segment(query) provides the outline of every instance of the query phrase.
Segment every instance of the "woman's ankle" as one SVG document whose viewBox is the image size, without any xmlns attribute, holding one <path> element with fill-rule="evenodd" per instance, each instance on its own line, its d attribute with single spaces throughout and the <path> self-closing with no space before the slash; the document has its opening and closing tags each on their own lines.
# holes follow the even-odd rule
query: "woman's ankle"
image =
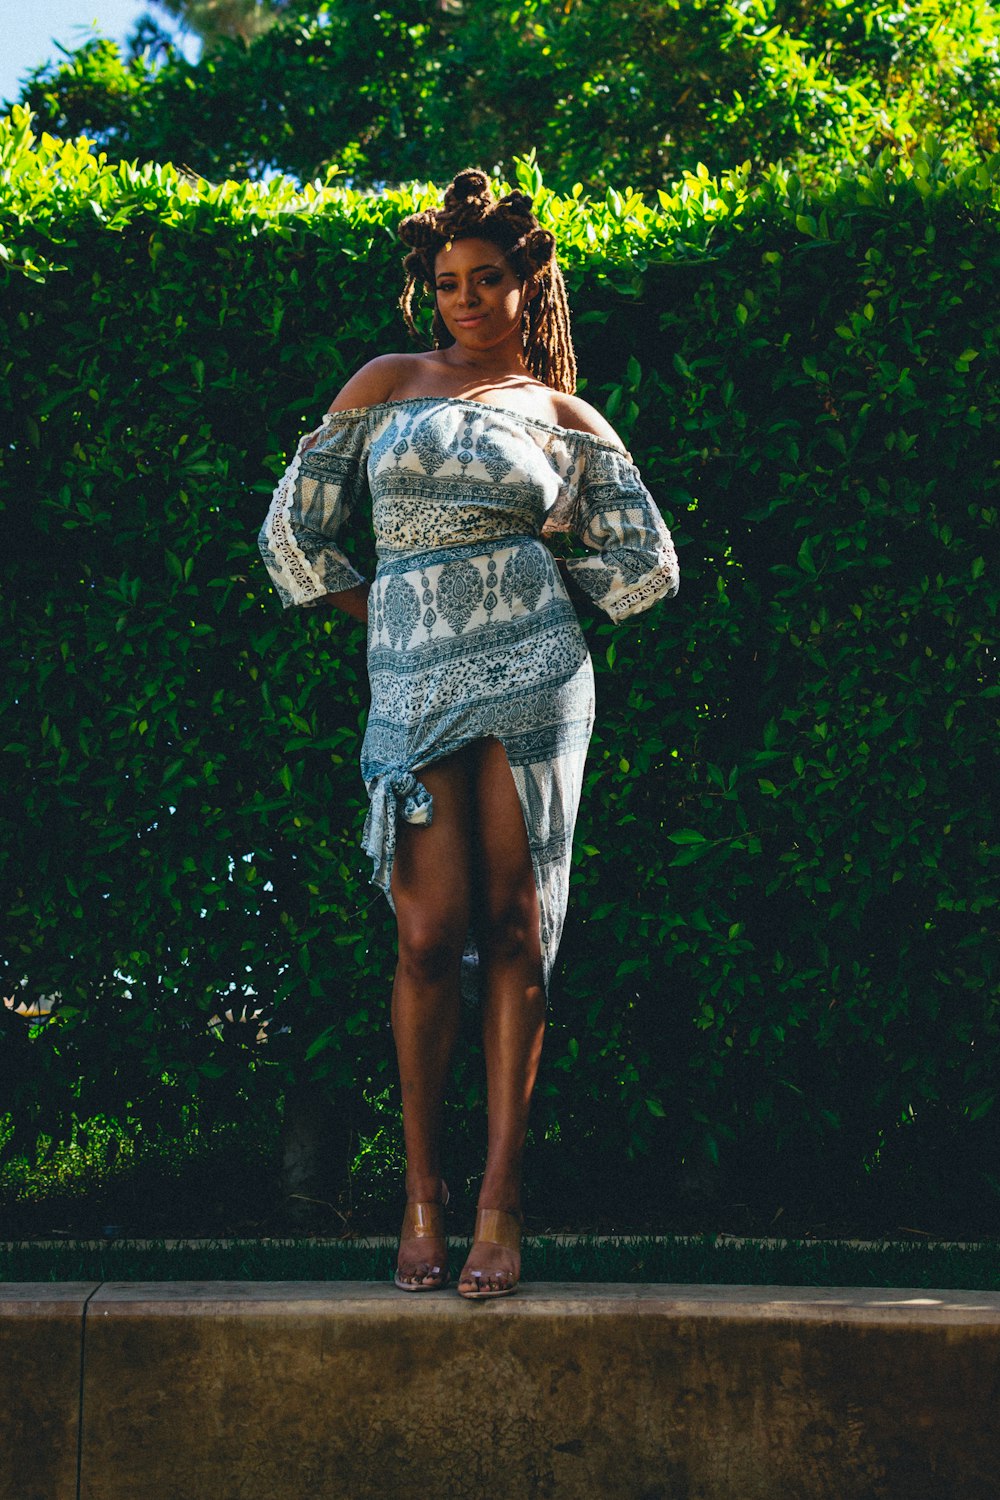
<svg viewBox="0 0 1000 1500">
<path fill-rule="evenodd" d="M 509 1173 L 486 1173 L 482 1181 L 477 1203 L 478 1208 L 498 1210 L 521 1217 L 521 1185 L 520 1178 Z"/>
<path fill-rule="evenodd" d="M 444 1203 L 446 1190 L 443 1178 L 440 1173 L 420 1173 L 407 1171 L 405 1182 L 406 1200 L 412 1202 Z"/>
</svg>

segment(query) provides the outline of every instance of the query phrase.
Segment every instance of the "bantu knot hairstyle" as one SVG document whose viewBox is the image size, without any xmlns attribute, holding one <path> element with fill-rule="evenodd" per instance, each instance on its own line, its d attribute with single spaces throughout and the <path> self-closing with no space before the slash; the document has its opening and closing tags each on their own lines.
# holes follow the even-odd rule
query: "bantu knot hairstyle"
<svg viewBox="0 0 1000 1500">
<path fill-rule="evenodd" d="M 555 237 L 539 224 L 533 212 L 533 199 L 519 190 L 497 199 L 484 172 L 472 168 L 458 174 L 446 191 L 443 207 L 426 210 L 405 218 L 399 228 L 399 236 L 410 249 L 403 262 L 407 279 L 399 302 L 409 331 L 416 335 L 412 304 L 418 283 L 434 288 L 436 255 L 452 241 L 468 237 L 483 238 L 501 249 L 512 270 L 522 281 L 535 277 L 539 288 L 526 307 L 523 327 L 524 357 L 531 375 L 555 389 L 572 393 L 576 386 L 576 362 L 570 331 L 568 301 L 564 282 L 555 258 Z M 453 342 L 435 308 L 433 327 L 435 348 L 444 347 Z"/>
</svg>

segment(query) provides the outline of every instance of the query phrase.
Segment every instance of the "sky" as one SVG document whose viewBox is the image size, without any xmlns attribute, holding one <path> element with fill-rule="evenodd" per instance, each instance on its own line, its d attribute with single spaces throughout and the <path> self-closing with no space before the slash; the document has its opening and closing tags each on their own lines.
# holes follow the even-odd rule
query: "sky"
<svg viewBox="0 0 1000 1500">
<path fill-rule="evenodd" d="M 20 82 L 32 67 L 60 56 L 56 42 L 67 48 L 79 46 L 92 34 L 95 21 L 101 34 L 120 42 L 124 41 L 140 15 L 150 7 L 146 0 L 0 0 L 0 101 L 17 98 Z M 197 55 L 197 45 L 191 42 L 189 55 Z M 161 25 L 165 24 L 162 13 L 156 13 Z"/>
</svg>

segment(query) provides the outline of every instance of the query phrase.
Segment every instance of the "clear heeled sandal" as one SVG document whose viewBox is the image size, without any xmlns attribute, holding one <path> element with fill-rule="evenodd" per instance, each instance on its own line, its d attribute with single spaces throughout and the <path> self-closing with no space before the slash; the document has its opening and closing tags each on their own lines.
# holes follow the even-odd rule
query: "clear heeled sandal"
<svg viewBox="0 0 1000 1500">
<path fill-rule="evenodd" d="M 484 1242 L 498 1245 L 519 1255 L 521 1245 L 522 1221 L 519 1215 L 495 1209 L 481 1209 L 477 1210 L 473 1242 Z M 519 1277 L 503 1271 L 478 1271 L 465 1269 L 460 1279 L 475 1282 L 474 1289 L 463 1289 L 460 1283 L 458 1289 L 459 1295 L 470 1300 L 479 1300 L 511 1294 L 516 1291 L 519 1284 Z M 481 1285 L 484 1279 L 488 1282 L 504 1280 L 507 1284 L 498 1287 Z"/>
<path fill-rule="evenodd" d="M 400 1237 L 400 1250 L 407 1242 L 425 1240 L 437 1240 L 446 1243 L 445 1210 L 449 1197 L 447 1186 L 442 1184 L 444 1197 L 441 1202 L 419 1201 L 406 1203 Z M 442 1265 L 430 1265 L 422 1280 L 405 1279 L 397 1266 L 393 1282 L 398 1288 L 407 1292 L 421 1292 L 437 1290 L 449 1285 L 449 1273 L 446 1254 Z"/>
</svg>

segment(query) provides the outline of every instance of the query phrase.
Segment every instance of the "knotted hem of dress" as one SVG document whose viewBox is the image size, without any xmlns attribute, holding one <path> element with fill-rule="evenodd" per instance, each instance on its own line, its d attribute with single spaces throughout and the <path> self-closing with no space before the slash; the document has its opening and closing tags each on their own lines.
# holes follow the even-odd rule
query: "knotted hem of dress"
<svg viewBox="0 0 1000 1500">
<path fill-rule="evenodd" d="M 390 886 L 391 872 L 395 854 L 397 814 L 413 825 L 429 825 L 433 818 L 433 797 L 408 767 L 399 766 L 390 768 L 376 776 L 368 787 L 370 803 L 362 837 L 363 847 L 373 861 L 372 883 L 380 887 L 391 900 Z"/>
</svg>

